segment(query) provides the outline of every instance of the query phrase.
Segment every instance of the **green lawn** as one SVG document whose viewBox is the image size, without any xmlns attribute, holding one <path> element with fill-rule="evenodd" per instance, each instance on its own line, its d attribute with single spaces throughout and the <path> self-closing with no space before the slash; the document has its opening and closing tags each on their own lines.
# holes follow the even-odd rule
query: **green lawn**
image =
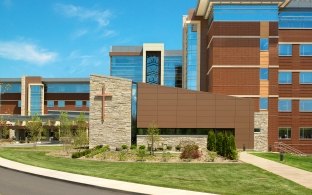
<svg viewBox="0 0 312 195">
<path fill-rule="evenodd" d="M 267 152 L 269 153 L 251 153 L 251 154 L 264 158 L 278 162 L 305 170 L 312 172 L 312 156 L 297 156 L 289 154 L 285 154 L 284 159 L 285 160 L 281 162 L 280 159 L 279 153 L 271 153 Z"/>
<path fill-rule="evenodd" d="M 39 148 L 37 152 L 31 149 L 15 148 L 2 148 L 0 151 L 0 156 L 8 159 L 17 161 L 32 165 L 79 174 L 88 175 L 104 178 L 114 179 L 152 185 L 190 190 L 208 192 L 222 194 L 284 194 L 312 194 L 312 190 L 310 190 L 290 181 L 248 164 L 236 163 L 232 164 L 196 163 L 130 163 L 122 162 L 118 163 L 83 160 L 54 157 L 45 155 L 47 148 Z"/>
</svg>

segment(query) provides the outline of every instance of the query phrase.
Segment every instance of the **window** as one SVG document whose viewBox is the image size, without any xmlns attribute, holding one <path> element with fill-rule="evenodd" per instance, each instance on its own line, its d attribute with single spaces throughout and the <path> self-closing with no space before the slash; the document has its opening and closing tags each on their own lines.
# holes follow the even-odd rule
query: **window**
<svg viewBox="0 0 312 195">
<path fill-rule="evenodd" d="M 47 100 L 47 107 L 54 107 L 54 101 L 49 100 L 48 102 Z"/>
<path fill-rule="evenodd" d="M 83 101 L 79 100 L 76 100 L 75 102 L 75 106 L 78 107 L 82 107 L 83 105 Z"/>
<path fill-rule="evenodd" d="M 47 89 L 47 93 L 89 93 L 89 87 L 90 89 L 89 83 L 47 83 L 46 85 Z"/>
<path fill-rule="evenodd" d="M 278 102 L 278 108 L 279 112 L 291 112 L 292 110 L 292 101 L 290 100 L 283 99 L 282 101 L 281 98 Z"/>
<path fill-rule="evenodd" d="M 269 47 L 269 42 L 268 38 L 260 38 L 260 51 L 268 51 Z"/>
<path fill-rule="evenodd" d="M 259 128 L 254 128 L 254 133 L 260 133 L 261 129 Z"/>
<path fill-rule="evenodd" d="M 312 27 L 311 16 L 312 18 L 312 13 L 310 9 L 282 9 L 279 14 L 279 28 L 282 29 L 311 29 Z M 302 2 L 298 1 L 298 4 L 305 4 Z"/>
<path fill-rule="evenodd" d="M 213 8 L 213 20 L 216 21 L 237 21 L 241 22 L 246 21 L 278 21 L 278 6 L 276 5 L 214 5 Z"/>
<path fill-rule="evenodd" d="M 279 56 L 292 56 L 292 45 L 290 44 L 280 44 L 279 47 Z"/>
<path fill-rule="evenodd" d="M 300 72 L 300 84 L 312 84 L 312 72 Z"/>
<path fill-rule="evenodd" d="M 279 139 L 291 139 L 291 128 L 279 128 Z"/>
<path fill-rule="evenodd" d="M 30 92 L 29 90 L 30 97 L 30 101 L 29 99 L 30 104 L 29 109 L 29 113 L 30 115 L 34 115 L 39 114 L 37 115 L 42 115 L 43 110 L 42 106 L 43 102 L 42 103 L 43 97 L 43 93 L 42 95 L 43 90 L 43 86 L 41 85 L 31 85 L 29 86 Z"/>
<path fill-rule="evenodd" d="M 59 100 L 58 103 L 58 107 L 65 107 L 65 101 L 63 100 Z"/>
<path fill-rule="evenodd" d="M 268 80 L 268 69 L 266 68 L 260 68 L 260 80 Z"/>
<path fill-rule="evenodd" d="M 90 101 L 86 101 L 86 107 L 90 107 Z"/>
<path fill-rule="evenodd" d="M 18 100 L 18 108 L 21 108 L 21 100 Z"/>
<path fill-rule="evenodd" d="M 268 98 L 260 98 L 260 110 L 267 110 L 268 108 Z"/>
<path fill-rule="evenodd" d="M 299 101 L 300 107 L 300 112 L 312 112 L 312 100 L 301 100 Z"/>
<path fill-rule="evenodd" d="M 279 72 L 279 84 L 292 84 L 292 72 Z"/>
<path fill-rule="evenodd" d="M 312 128 L 300 128 L 300 139 L 312 139 Z"/>
<path fill-rule="evenodd" d="M 300 56 L 312 56 L 312 44 L 302 44 L 304 45 L 300 45 Z"/>
</svg>

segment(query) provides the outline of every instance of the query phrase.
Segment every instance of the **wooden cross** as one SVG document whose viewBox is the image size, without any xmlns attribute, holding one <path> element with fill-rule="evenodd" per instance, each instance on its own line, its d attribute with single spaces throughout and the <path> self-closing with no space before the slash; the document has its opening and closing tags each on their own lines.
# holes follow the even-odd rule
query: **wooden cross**
<svg viewBox="0 0 312 195">
<path fill-rule="evenodd" d="M 101 97 L 102 99 L 102 118 L 101 116 L 102 123 L 104 122 L 105 112 L 105 98 L 108 97 L 112 97 L 112 95 L 107 93 L 105 93 L 105 84 L 102 88 L 102 94 L 95 95 L 95 97 Z"/>
</svg>

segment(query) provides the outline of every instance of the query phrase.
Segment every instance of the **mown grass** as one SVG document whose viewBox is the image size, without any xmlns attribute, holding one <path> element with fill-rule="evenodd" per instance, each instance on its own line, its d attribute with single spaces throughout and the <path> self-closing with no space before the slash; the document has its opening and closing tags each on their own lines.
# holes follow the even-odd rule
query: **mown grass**
<svg viewBox="0 0 312 195">
<path fill-rule="evenodd" d="M 251 154 L 264 158 L 274 161 L 278 162 L 291 166 L 305 170 L 312 172 L 312 156 L 297 156 L 290 154 L 285 154 L 284 159 L 284 161 L 280 161 L 280 154 L 278 153 L 272 153 L 268 152 L 266 153 L 251 153 Z"/>
<path fill-rule="evenodd" d="M 312 191 L 291 181 L 287 180 L 268 172 L 248 164 L 238 163 L 229 164 L 205 163 L 147 163 L 107 162 L 72 159 L 49 156 L 46 155 L 48 148 L 31 149 L 17 148 L 1 148 L 0 153 L 1 157 L 31 165 L 57 170 L 74 173 L 93 176 L 103 178 L 113 179 L 138 183 L 174 188 L 222 194 L 302 194 L 312 194 Z"/>
</svg>

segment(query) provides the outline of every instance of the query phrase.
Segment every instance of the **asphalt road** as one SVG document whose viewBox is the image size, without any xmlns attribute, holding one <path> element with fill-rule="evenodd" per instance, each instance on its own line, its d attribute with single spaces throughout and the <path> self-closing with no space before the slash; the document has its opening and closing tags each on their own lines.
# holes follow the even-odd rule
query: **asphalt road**
<svg viewBox="0 0 312 195">
<path fill-rule="evenodd" d="M 125 192 L 112 190 L 108 189 L 103 189 L 90 186 L 77 184 L 64 181 L 57 180 L 33 175 L 12 170 L 0 167 L 0 195 L 119 195 L 134 194 Z"/>
</svg>

